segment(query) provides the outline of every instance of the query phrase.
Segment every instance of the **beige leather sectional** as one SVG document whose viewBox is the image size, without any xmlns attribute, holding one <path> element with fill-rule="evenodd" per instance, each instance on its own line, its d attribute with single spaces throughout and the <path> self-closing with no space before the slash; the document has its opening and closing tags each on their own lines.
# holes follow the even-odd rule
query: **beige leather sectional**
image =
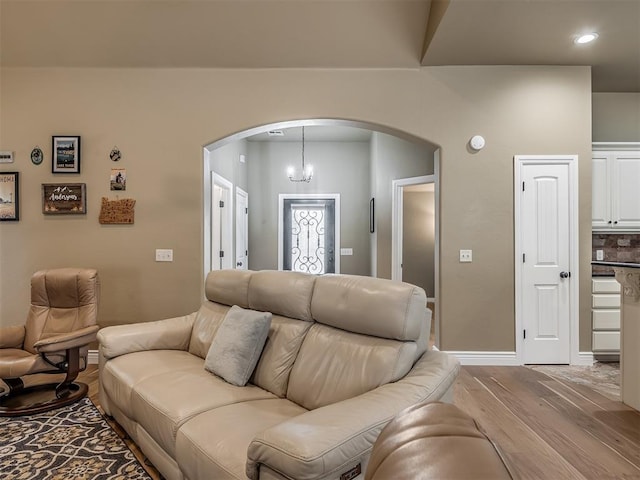
<svg viewBox="0 0 640 480">
<path fill-rule="evenodd" d="M 427 309 L 424 290 L 407 284 L 366 277 L 343 275 L 314 276 L 291 272 L 226 270 L 209 273 L 205 286 L 206 299 L 198 311 L 182 317 L 146 323 L 110 327 L 100 330 L 100 400 L 106 412 L 118 421 L 167 480 L 262 479 L 350 479 L 363 477 L 374 442 L 383 427 L 401 410 L 416 403 L 433 400 L 450 401 L 459 365 L 454 357 L 428 348 L 431 312 Z M 204 361 L 215 333 L 230 306 L 273 313 L 267 341 L 247 386 L 234 386 L 204 369 Z"/>
</svg>

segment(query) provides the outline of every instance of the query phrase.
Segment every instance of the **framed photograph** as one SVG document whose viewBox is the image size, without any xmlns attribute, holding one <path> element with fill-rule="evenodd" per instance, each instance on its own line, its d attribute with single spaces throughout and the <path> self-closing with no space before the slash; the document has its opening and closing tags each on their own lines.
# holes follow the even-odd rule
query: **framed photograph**
<svg viewBox="0 0 640 480">
<path fill-rule="evenodd" d="M 110 185 L 110 189 L 113 191 L 122 191 L 126 190 L 126 169 L 122 168 L 111 168 Z"/>
<path fill-rule="evenodd" d="M 52 173 L 80 173 L 80 160 L 81 156 L 80 145 L 81 136 L 52 136 Z"/>
<path fill-rule="evenodd" d="M 0 221 L 19 221 L 19 172 L 0 172 Z"/>
<path fill-rule="evenodd" d="M 86 214 L 86 184 L 82 183 L 57 183 L 55 184 L 42 184 L 42 208 L 43 214 Z"/>
</svg>

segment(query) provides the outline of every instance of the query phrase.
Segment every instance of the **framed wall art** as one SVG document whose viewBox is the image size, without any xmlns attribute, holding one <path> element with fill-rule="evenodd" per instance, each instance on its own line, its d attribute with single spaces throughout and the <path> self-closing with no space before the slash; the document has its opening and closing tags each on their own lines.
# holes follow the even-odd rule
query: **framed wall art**
<svg viewBox="0 0 640 480">
<path fill-rule="evenodd" d="M 81 136 L 52 136 L 52 173 L 80 173 L 81 146 L 80 142 Z"/>
<path fill-rule="evenodd" d="M 82 183 L 56 183 L 54 184 L 42 184 L 42 208 L 43 214 L 86 214 L 86 184 Z"/>
<path fill-rule="evenodd" d="M 0 221 L 19 221 L 19 172 L 0 172 Z"/>
</svg>

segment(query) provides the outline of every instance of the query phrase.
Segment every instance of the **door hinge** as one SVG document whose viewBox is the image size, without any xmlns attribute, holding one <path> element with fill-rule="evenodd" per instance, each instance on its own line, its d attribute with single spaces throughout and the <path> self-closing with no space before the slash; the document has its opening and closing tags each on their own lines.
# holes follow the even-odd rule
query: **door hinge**
<svg viewBox="0 0 640 480">
<path fill-rule="evenodd" d="M 245 250 L 245 256 L 248 256 L 248 250 Z"/>
<path fill-rule="evenodd" d="M 225 251 L 221 250 L 219 252 L 219 257 L 222 258 L 224 257 L 224 252 Z"/>
<path fill-rule="evenodd" d="M 222 208 L 224 207 L 224 201 L 220 200 L 219 203 L 219 207 Z"/>
<path fill-rule="evenodd" d="M 245 214 L 248 214 L 248 209 L 246 206 L 245 210 Z"/>
<path fill-rule="evenodd" d="M 523 253 L 522 256 L 522 262 L 525 263 L 526 261 L 526 254 Z"/>
<path fill-rule="evenodd" d="M 526 329 L 524 329 L 523 332 L 523 339 L 526 339 Z"/>
<path fill-rule="evenodd" d="M 525 189 L 525 183 L 523 180 L 522 185 L 522 190 L 524 193 Z"/>
</svg>

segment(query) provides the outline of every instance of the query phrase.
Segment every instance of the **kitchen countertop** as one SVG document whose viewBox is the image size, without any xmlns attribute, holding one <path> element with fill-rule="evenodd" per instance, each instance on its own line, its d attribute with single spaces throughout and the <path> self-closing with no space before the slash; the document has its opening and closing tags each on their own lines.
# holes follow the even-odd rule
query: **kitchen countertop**
<svg viewBox="0 0 640 480">
<path fill-rule="evenodd" d="M 615 262 L 596 261 L 592 261 L 591 264 L 595 266 L 615 267 L 636 268 L 640 269 L 640 263 Z"/>
</svg>

